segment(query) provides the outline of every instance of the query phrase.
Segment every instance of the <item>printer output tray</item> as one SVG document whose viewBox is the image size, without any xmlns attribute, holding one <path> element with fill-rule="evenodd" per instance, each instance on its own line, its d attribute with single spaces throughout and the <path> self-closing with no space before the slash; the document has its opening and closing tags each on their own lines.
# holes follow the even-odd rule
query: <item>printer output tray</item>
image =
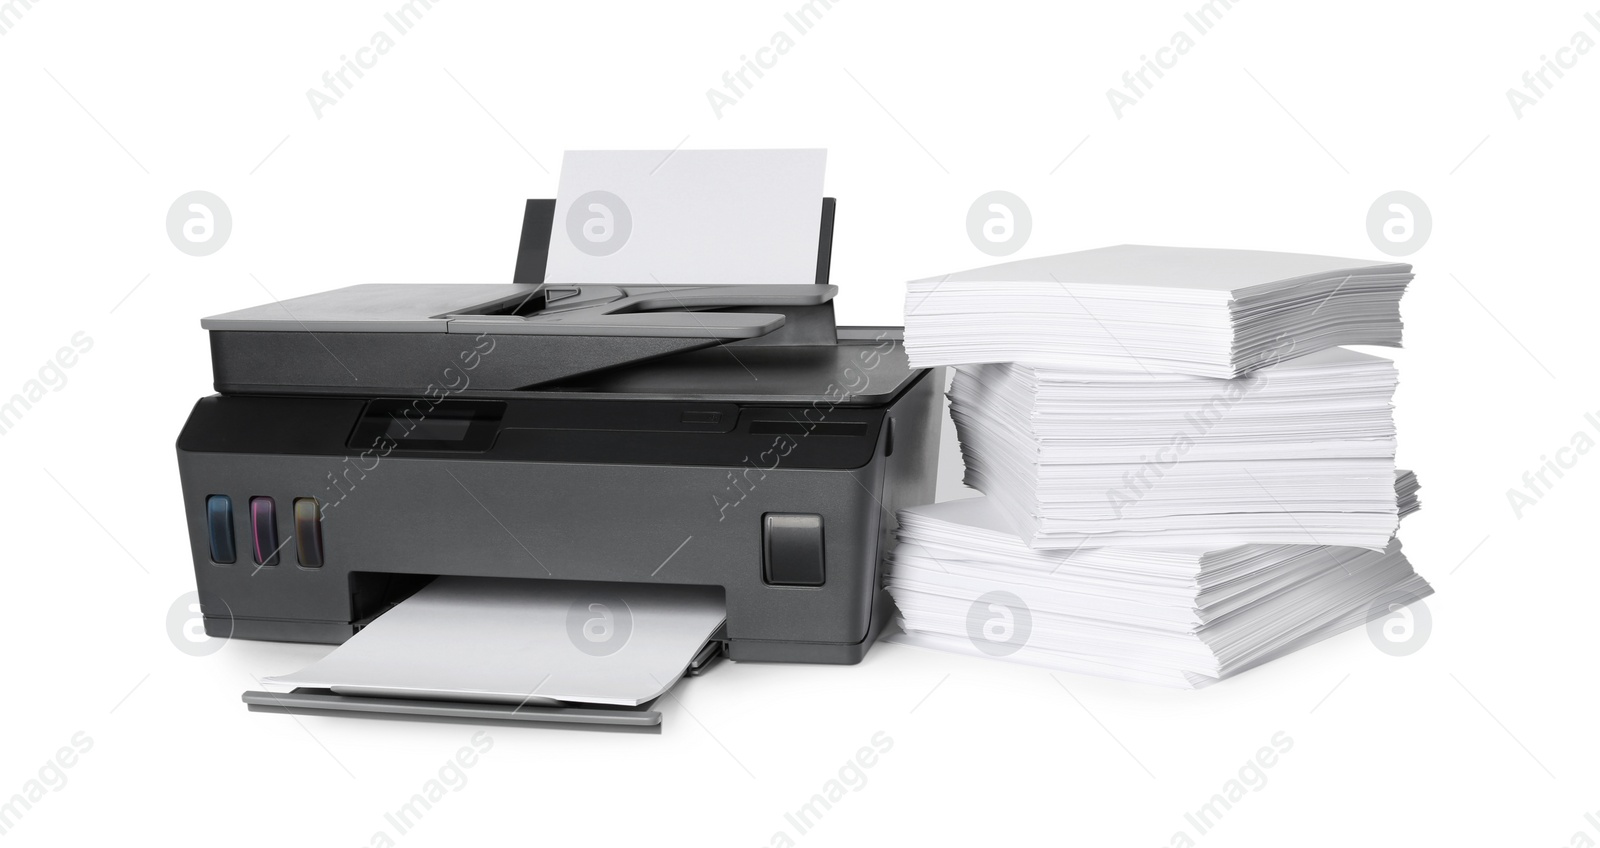
<svg viewBox="0 0 1600 848">
<path fill-rule="evenodd" d="M 245 691 L 241 697 L 251 711 L 304 715 L 355 716 L 375 718 L 450 721 L 520 725 L 566 725 L 587 729 L 632 730 L 642 732 L 659 732 L 662 718 L 652 702 L 637 706 L 600 706 L 568 707 L 528 706 L 476 702 L 354 696 L 339 695 L 327 689 L 297 688 L 289 692 Z"/>
<path fill-rule="evenodd" d="M 655 700 L 634 706 L 608 705 L 563 706 L 521 705 L 469 701 L 341 695 L 326 688 L 300 687 L 284 694 L 258 690 L 244 691 L 241 698 L 250 711 L 296 715 L 376 718 L 380 719 L 499 724 L 509 726 L 565 726 L 573 729 L 660 733 L 663 715 L 654 708 Z M 713 640 L 698 652 L 686 670 L 686 678 L 702 675 L 724 657 L 721 641 Z"/>
</svg>

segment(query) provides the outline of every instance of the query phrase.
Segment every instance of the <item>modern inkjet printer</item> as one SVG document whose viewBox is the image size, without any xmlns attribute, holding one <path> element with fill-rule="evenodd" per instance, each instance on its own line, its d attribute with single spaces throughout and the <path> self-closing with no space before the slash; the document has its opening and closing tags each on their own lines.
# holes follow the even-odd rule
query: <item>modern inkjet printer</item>
<svg viewBox="0 0 1600 848">
<path fill-rule="evenodd" d="M 653 728 L 661 723 L 651 701 L 684 674 L 696 674 L 715 660 L 851 664 L 861 660 L 892 612 L 882 581 L 897 509 L 933 501 L 943 374 L 909 367 L 898 327 L 835 327 L 829 271 L 835 201 L 822 199 L 814 285 L 561 284 L 544 279 L 553 229 L 563 239 L 555 200 L 528 200 L 513 284 L 358 285 L 206 318 L 216 393 L 197 402 L 176 443 L 204 628 L 210 637 L 339 644 L 351 649 L 389 617 L 413 627 L 495 618 L 545 635 L 497 660 L 527 678 L 527 690 L 483 688 L 484 698 L 381 680 L 244 694 L 252 710 L 320 714 L 381 714 Z M 635 652 L 674 667 L 641 694 L 587 698 L 534 685 L 549 674 L 611 674 Z M 412 632 L 402 666 L 437 664 L 448 673 L 496 660 L 497 643 L 467 650 Z M 578 611 L 564 632 L 497 604 L 520 599 Z M 690 647 L 668 650 L 679 603 L 712 610 L 709 632 L 688 627 Z M 617 615 L 632 616 L 627 644 L 598 654 L 582 641 L 613 626 Z M 436 605 L 486 597 L 484 615 L 452 619 Z"/>
</svg>

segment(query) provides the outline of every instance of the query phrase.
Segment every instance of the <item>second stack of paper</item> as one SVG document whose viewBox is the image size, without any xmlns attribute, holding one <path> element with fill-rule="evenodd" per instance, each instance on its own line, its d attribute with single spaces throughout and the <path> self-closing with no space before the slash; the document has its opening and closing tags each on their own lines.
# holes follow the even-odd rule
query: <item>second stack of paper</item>
<svg viewBox="0 0 1600 848">
<path fill-rule="evenodd" d="M 1110 544 L 1155 546 L 1244 543 L 1334 545 L 1383 550 L 1398 521 L 1394 484 L 1396 441 L 1391 402 L 1398 380 L 1393 364 L 1385 359 L 1336 348 L 1289 360 L 1236 379 L 1066 370 L 1012 363 L 959 366 L 949 394 L 966 466 L 967 484 L 989 495 L 1016 531 L 1035 547 L 1064 548 Z"/>
<path fill-rule="evenodd" d="M 1432 593 L 1426 581 L 1415 573 L 1395 539 L 1378 551 L 1336 546 L 1254 545 L 1169 548 L 1088 548 L 1077 551 L 1033 550 L 1011 533 L 989 499 L 973 498 L 902 510 L 888 587 L 900 612 L 898 642 L 1131 681 L 1184 688 L 1202 687 L 1388 613 L 1391 604 L 1405 604 Z M 1395 485 L 1408 491 L 1414 509 L 1415 478 L 1405 471 Z"/>
</svg>

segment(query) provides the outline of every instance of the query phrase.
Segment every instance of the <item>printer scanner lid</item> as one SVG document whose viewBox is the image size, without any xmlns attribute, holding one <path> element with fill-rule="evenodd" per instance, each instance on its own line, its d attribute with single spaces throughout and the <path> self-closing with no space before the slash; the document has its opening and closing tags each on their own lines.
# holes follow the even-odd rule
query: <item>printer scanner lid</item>
<svg viewBox="0 0 1600 848">
<path fill-rule="evenodd" d="M 201 326 L 210 332 L 216 390 L 236 394 L 335 394 L 369 396 L 424 393 L 441 381 L 441 373 L 471 356 L 474 368 L 461 397 L 566 396 L 793 403 L 821 399 L 844 405 L 878 404 L 894 397 L 920 372 L 909 367 L 898 327 L 836 329 L 832 304 L 838 288 L 828 283 L 835 201 L 824 198 L 815 284 L 561 284 L 543 282 L 555 201 L 528 200 L 513 284 L 379 284 L 357 285 L 206 317 Z"/>
</svg>

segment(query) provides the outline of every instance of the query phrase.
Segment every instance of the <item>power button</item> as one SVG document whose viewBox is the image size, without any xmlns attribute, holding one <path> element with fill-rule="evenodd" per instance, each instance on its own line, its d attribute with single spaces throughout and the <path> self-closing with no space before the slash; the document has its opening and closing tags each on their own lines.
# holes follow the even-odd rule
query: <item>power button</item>
<svg viewBox="0 0 1600 848">
<path fill-rule="evenodd" d="M 815 514 L 769 513 L 763 516 L 764 579 L 769 585 L 814 587 L 823 585 L 825 578 L 825 560 L 822 516 Z"/>
</svg>

